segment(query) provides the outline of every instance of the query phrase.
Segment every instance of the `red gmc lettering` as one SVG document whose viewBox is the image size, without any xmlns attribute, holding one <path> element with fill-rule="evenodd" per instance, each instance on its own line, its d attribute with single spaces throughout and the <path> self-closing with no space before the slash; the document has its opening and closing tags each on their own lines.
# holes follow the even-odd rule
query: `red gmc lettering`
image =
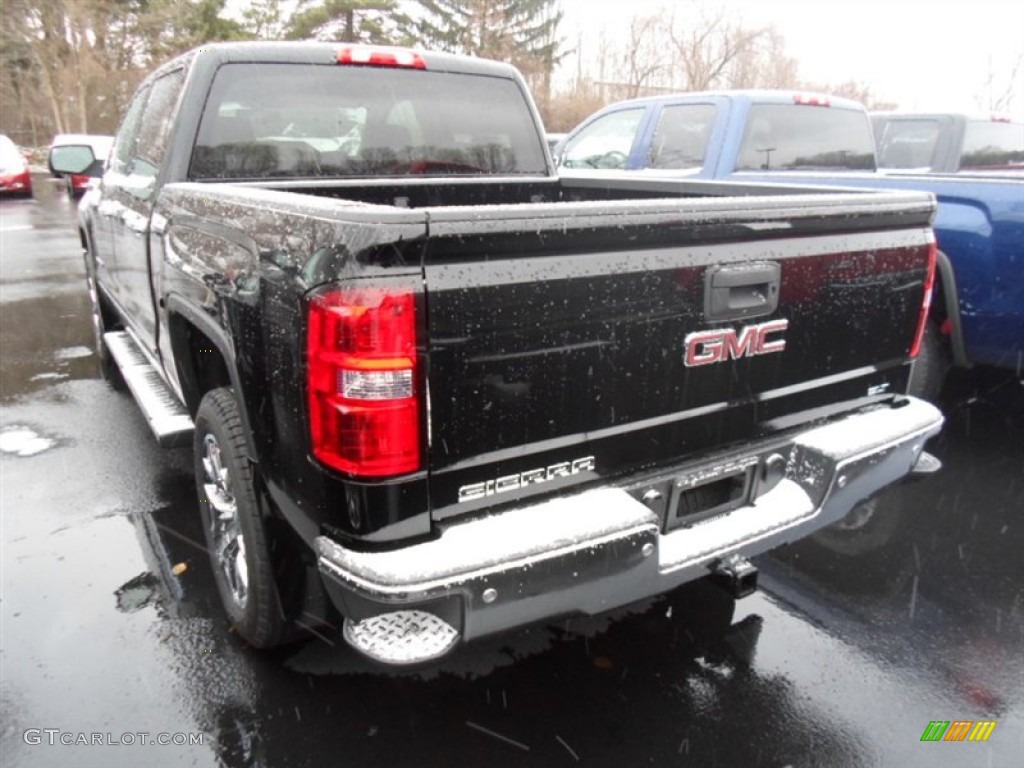
<svg viewBox="0 0 1024 768">
<path fill-rule="evenodd" d="M 684 362 L 687 368 L 721 362 L 728 360 L 780 352 L 784 351 L 786 343 L 784 338 L 778 337 L 770 338 L 770 334 L 780 334 L 788 328 L 788 319 L 780 319 L 742 328 L 738 333 L 732 328 L 693 332 L 687 335 L 684 340 L 685 348 Z"/>
<path fill-rule="evenodd" d="M 723 338 L 723 357 L 735 359 L 755 354 L 760 337 L 759 326 L 748 326 L 743 328 L 738 337 L 731 331 Z"/>
<path fill-rule="evenodd" d="M 779 338 L 773 341 L 768 340 L 768 334 L 773 333 L 781 333 L 788 328 L 788 319 L 779 319 L 781 320 L 771 321 L 761 324 L 758 339 L 758 351 L 754 354 L 765 354 L 781 352 L 785 349 L 786 343 L 784 338 Z"/>
<path fill-rule="evenodd" d="M 685 365 L 692 367 L 717 362 L 721 359 L 721 341 L 722 331 L 705 331 L 688 334 L 685 339 L 686 354 L 685 359 Z"/>
</svg>

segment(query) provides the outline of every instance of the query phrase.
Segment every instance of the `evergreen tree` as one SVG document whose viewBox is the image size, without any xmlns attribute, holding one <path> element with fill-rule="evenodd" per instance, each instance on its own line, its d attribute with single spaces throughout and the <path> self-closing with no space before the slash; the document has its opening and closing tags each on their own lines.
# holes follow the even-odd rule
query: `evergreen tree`
<svg viewBox="0 0 1024 768">
<path fill-rule="evenodd" d="M 415 26 L 418 36 L 425 47 L 459 53 L 507 61 L 529 57 L 545 62 L 557 62 L 560 41 L 557 37 L 557 28 L 563 17 L 556 0 L 419 0 L 423 15 Z"/>
<path fill-rule="evenodd" d="M 139 0 L 138 30 L 144 49 L 143 58 L 149 61 L 151 66 L 194 47 L 209 43 L 227 41 L 251 39 L 242 24 L 226 16 L 225 11 L 226 0 Z"/>
<path fill-rule="evenodd" d="M 289 39 L 318 39 L 354 42 L 405 45 L 412 42 L 406 31 L 410 23 L 407 17 L 399 11 L 397 0 L 302 0 L 291 19 L 286 34 Z"/>
<path fill-rule="evenodd" d="M 284 32 L 286 17 L 285 11 L 282 7 L 282 0 L 253 0 L 246 9 L 241 12 L 246 30 L 257 39 L 266 40 L 273 40 L 280 39 Z"/>
<path fill-rule="evenodd" d="M 551 73 L 564 54 L 560 52 L 562 39 L 558 37 L 558 29 L 563 15 L 556 0 L 419 0 L 422 14 L 414 25 L 415 32 L 422 45 L 427 48 L 494 59 L 511 63 L 522 72 L 543 105 L 549 97 Z"/>
<path fill-rule="evenodd" d="M 164 19 L 168 25 L 160 36 L 164 47 L 164 54 L 172 55 L 196 46 L 213 42 L 248 39 L 250 37 L 240 23 L 226 16 L 224 10 L 227 0 L 153 0 L 142 5 L 148 6 L 148 12 L 153 20 Z"/>
</svg>

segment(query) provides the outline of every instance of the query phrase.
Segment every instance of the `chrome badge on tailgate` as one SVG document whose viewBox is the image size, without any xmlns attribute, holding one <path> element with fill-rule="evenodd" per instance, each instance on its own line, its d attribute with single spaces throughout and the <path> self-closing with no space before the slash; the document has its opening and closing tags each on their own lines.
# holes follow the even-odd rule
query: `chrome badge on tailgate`
<svg viewBox="0 0 1024 768">
<path fill-rule="evenodd" d="M 531 485 L 550 481 L 558 478 L 571 476 L 595 469 L 595 456 L 589 456 L 576 459 L 501 477 L 492 480 L 464 485 L 458 489 L 458 502 L 462 503 L 481 499 L 498 494 L 521 489 Z"/>
</svg>

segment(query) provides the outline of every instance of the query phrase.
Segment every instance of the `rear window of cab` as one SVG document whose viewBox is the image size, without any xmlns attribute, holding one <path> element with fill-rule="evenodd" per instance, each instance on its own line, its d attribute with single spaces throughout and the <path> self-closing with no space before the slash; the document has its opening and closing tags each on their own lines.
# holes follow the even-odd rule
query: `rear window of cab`
<svg viewBox="0 0 1024 768">
<path fill-rule="evenodd" d="M 221 66 L 210 88 L 191 163 L 191 179 L 242 179 L 420 175 L 547 174 L 547 154 L 525 97 L 515 80 L 498 77 L 395 68 L 326 66 L 312 64 L 234 63 Z"/>
</svg>

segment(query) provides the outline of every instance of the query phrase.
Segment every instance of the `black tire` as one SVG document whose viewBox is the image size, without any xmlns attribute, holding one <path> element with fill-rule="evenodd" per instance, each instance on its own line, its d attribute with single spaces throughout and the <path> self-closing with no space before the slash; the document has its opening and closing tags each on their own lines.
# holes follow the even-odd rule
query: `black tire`
<svg viewBox="0 0 1024 768">
<path fill-rule="evenodd" d="M 914 363 L 909 383 L 908 393 L 912 395 L 931 402 L 937 402 L 950 366 L 949 356 L 935 320 L 928 320 L 918 357 Z"/>
<path fill-rule="evenodd" d="M 127 386 L 119 369 L 103 339 L 104 334 L 115 327 L 114 313 L 107 305 L 99 291 L 93 271 L 89 262 L 89 253 L 85 253 L 85 269 L 87 289 L 90 303 L 90 310 L 94 334 L 94 346 L 100 370 L 101 377 L 114 389 L 118 391 L 127 391 Z"/>
<path fill-rule="evenodd" d="M 194 453 L 196 481 L 203 527 L 215 580 L 222 603 L 235 631 L 250 644 L 260 649 L 280 645 L 286 638 L 287 624 L 275 580 L 270 551 L 270 538 L 260 514 L 253 469 L 247 457 L 244 434 L 236 399 L 229 388 L 220 388 L 208 392 L 202 399 L 195 418 Z"/>
<path fill-rule="evenodd" d="M 897 537 L 907 512 L 904 508 L 908 501 L 903 485 L 894 485 L 855 505 L 845 518 L 813 534 L 810 540 L 835 555 L 848 558 L 862 558 L 873 553 L 883 551 Z"/>
</svg>

